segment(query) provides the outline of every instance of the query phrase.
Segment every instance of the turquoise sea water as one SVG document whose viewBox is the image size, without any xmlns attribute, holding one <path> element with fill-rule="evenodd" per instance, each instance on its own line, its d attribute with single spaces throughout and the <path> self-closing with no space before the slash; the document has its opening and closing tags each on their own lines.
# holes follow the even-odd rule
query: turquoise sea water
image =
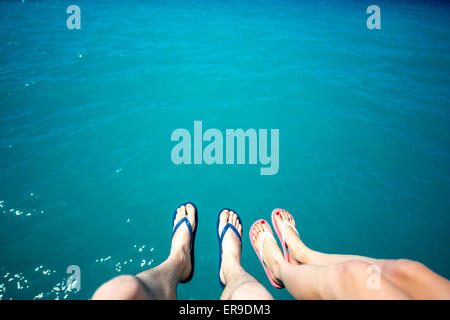
<svg viewBox="0 0 450 320">
<path fill-rule="evenodd" d="M 381 9 L 381 30 L 366 29 L 366 8 L 373 3 L 364 1 L 75 1 L 81 8 L 81 30 L 66 29 L 68 1 L 9 1 L 1 3 L 0 68 L 0 299 L 89 299 L 100 284 L 119 274 L 134 274 L 161 263 L 169 252 L 172 212 L 180 202 L 193 201 L 200 210 L 196 249 L 196 274 L 191 282 L 178 288 L 180 299 L 216 299 L 222 293 L 217 281 L 216 215 L 222 207 L 233 207 L 244 220 L 243 266 L 279 298 L 290 299 L 288 292 L 271 288 L 248 240 L 248 229 L 257 218 L 270 219 L 271 210 L 280 206 L 293 214 L 304 242 L 313 249 L 333 253 L 351 253 L 383 258 L 407 258 L 419 260 L 445 277 L 450 277 L 449 233 L 450 183 L 450 39 L 448 28 L 450 6 L 444 2 L 420 1 L 377 1 Z M 171 160 L 171 133 L 178 128 L 193 130 L 193 120 L 201 120 L 205 129 L 259 128 L 280 130 L 279 174 L 261 177 L 258 165 L 174 165 Z M 68 293 L 65 283 L 69 265 L 79 265 L 81 272 L 81 290 Z"/>
</svg>

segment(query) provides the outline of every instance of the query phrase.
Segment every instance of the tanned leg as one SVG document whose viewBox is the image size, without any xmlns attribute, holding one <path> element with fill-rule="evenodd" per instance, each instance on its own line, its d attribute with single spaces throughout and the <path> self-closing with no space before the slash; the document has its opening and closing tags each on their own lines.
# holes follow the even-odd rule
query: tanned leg
<svg viewBox="0 0 450 320">
<path fill-rule="evenodd" d="M 191 271 L 190 250 L 190 237 L 189 230 L 184 222 L 177 230 L 173 237 L 171 249 L 169 256 L 165 261 L 156 267 L 142 272 L 135 276 L 127 275 L 117 277 L 102 285 L 94 294 L 92 299 L 103 300 L 114 300 L 118 299 L 122 300 L 147 299 L 176 299 L 176 289 L 179 282 L 188 277 Z M 195 213 L 195 209 L 190 203 L 177 209 L 177 213 L 174 225 L 186 215 L 194 230 L 196 228 Z"/>
</svg>

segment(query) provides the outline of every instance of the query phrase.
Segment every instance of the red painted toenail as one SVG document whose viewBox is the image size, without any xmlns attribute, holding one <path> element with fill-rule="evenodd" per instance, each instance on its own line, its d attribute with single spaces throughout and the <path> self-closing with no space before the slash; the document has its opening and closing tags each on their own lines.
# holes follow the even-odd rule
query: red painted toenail
<svg viewBox="0 0 450 320">
<path fill-rule="evenodd" d="M 276 215 L 280 215 L 280 213 L 278 212 L 276 212 Z"/>
<path fill-rule="evenodd" d="M 266 221 L 261 221 L 261 224 L 264 224 L 265 222 Z"/>
</svg>

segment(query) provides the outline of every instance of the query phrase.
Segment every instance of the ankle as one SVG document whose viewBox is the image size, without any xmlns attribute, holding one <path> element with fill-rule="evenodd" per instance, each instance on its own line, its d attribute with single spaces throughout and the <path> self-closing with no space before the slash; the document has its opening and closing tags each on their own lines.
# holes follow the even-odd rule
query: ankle
<svg viewBox="0 0 450 320">
<path fill-rule="evenodd" d="M 267 266 L 272 274 L 272 275 L 276 280 L 280 280 L 281 276 L 281 271 L 283 263 L 287 263 L 286 262 L 283 257 L 284 256 L 279 257 L 271 256 L 268 260 Z"/>
<path fill-rule="evenodd" d="M 236 267 L 242 266 L 241 265 L 241 261 L 240 256 L 235 255 L 228 253 L 223 253 L 222 256 L 222 267 L 224 270 L 224 271 L 228 269 L 233 269 Z"/>
<path fill-rule="evenodd" d="M 240 258 L 239 256 L 235 256 L 228 254 L 224 254 L 222 258 L 222 264 L 221 266 L 223 277 L 227 280 L 233 277 L 234 274 L 239 273 L 242 269 Z"/>
<path fill-rule="evenodd" d="M 302 263 L 308 263 L 309 258 L 312 252 L 312 250 L 307 247 L 301 240 L 297 234 L 293 235 L 294 234 L 290 234 L 286 239 L 286 244 L 288 248 L 289 252 L 293 258 Z"/>
<path fill-rule="evenodd" d="M 308 264 L 311 263 L 311 257 L 313 253 L 313 250 L 312 250 L 307 247 L 302 243 L 299 243 L 294 246 L 288 248 L 293 258 L 298 261 L 304 264 Z"/>
<path fill-rule="evenodd" d="M 183 269 L 186 267 L 187 263 L 187 258 L 186 254 L 184 250 L 178 249 L 174 250 L 171 250 L 169 256 L 166 260 L 167 262 L 176 267 L 176 269 Z"/>
</svg>

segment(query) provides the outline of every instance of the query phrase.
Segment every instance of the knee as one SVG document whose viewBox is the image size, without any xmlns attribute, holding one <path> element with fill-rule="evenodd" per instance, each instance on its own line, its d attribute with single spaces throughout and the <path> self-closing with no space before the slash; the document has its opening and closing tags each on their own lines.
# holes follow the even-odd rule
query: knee
<svg viewBox="0 0 450 320">
<path fill-rule="evenodd" d="M 354 277 L 358 277 L 362 275 L 366 275 L 368 269 L 371 265 L 370 263 L 362 261 L 356 261 L 351 260 L 353 261 L 348 261 L 342 264 L 341 266 L 342 272 L 346 275 Z"/>
<path fill-rule="evenodd" d="M 255 281 L 256 282 L 247 282 L 243 284 L 237 288 L 229 295 L 228 299 L 231 300 L 273 300 L 273 298 L 269 292 L 259 283 Z"/>
<path fill-rule="evenodd" d="M 419 262 L 406 259 L 400 259 L 392 262 L 392 263 L 389 269 L 390 277 L 394 277 L 399 280 L 407 278 L 418 274 L 419 273 L 423 273 L 427 268 L 423 264 Z"/>
<path fill-rule="evenodd" d="M 128 300 L 137 299 L 141 298 L 143 294 L 143 290 L 142 286 L 140 282 L 136 277 L 129 275 L 123 275 L 112 279 L 101 286 L 94 294 L 93 299 L 102 300 Z"/>
<path fill-rule="evenodd" d="M 348 261 L 340 264 L 336 266 L 335 274 L 343 283 L 347 284 L 361 285 L 365 285 L 368 277 L 372 271 L 370 268 L 371 264 L 367 262 L 362 261 L 358 261 Z"/>
</svg>

